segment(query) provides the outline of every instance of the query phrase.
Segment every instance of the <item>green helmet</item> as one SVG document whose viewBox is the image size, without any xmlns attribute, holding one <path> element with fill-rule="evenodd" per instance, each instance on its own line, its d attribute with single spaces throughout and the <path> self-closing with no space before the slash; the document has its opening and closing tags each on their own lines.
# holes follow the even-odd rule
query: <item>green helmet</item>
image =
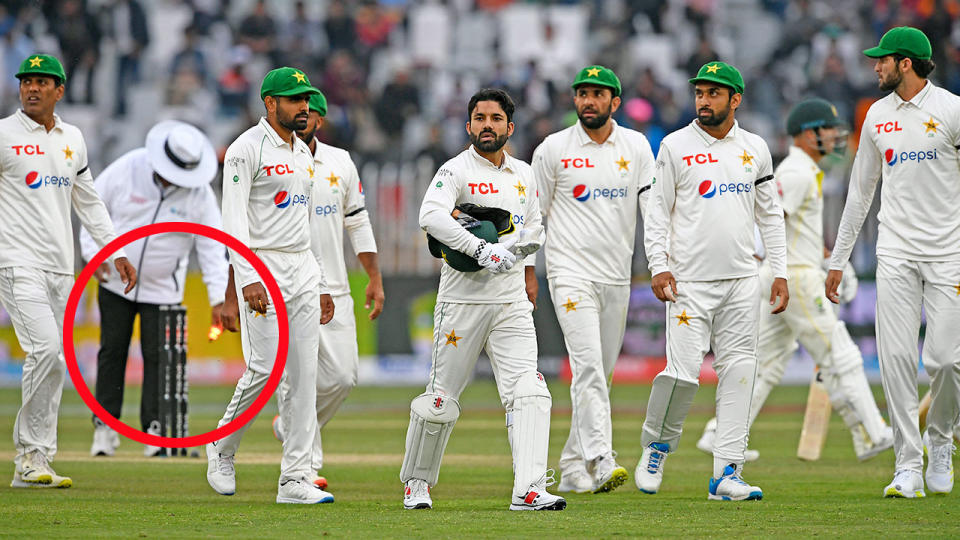
<svg viewBox="0 0 960 540">
<path fill-rule="evenodd" d="M 794 106 L 788 116 L 786 124 L 787 133 L 792 136 L 796 136 L 806 129 L 812 129 L 822 127 L 835 127 L 843 124 L 838 115 L 836 107 L 829 102 L 819 98 L 811 98 L 803 101 Z"/>
<path fill-rule="evenodd" d="M 459 224 L 472 234 L 489 243 L 497 243 L 500 237 L 514 232 L 513 216 L 508 211 L 498 208 L 481 206 L 470 203 L 464 203 L 456 206 L 459 213 L 456 218 Z M 441 258 L 454 269 L 463 272 L 475 272 L 480 270 L 481 266 L 472 256 L 465 254 L 442 243 L 433 236 L 427 234 L 429 252 L 436 258 Z"/>
</svg>

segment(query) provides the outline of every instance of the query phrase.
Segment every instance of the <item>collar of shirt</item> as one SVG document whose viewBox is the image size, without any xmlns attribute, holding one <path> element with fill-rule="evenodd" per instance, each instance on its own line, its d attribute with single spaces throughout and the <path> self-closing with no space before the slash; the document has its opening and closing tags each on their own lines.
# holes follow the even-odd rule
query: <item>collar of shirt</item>
<svg viewBox="0 0 960 540">
<path fill-rule="evenodd" d="M 934 85 L 931 81 L 927 80 L 925 86 L 914 96 L 908 101 L 902 99 L 898 93 L 892 92 L 897 109 L 907 104 L 913 104 L 916 108 L 920 108 L 928 95 L 930 94 Z"/>
<path fill-rule="evenodd" d="M 471 144 L 470 149 L 470 155 L 487 167 L 498 171 L 507 170 L 512 172 L 516 172 L 516 169 L 513 163 L 513 158 L 504 150 L 503 154 L 504 158 L 500 167 L 497 167 L 487 159 L 478 153 L 475 146 Z"/>
<path fill-rule="evenodd" d="M 702 138 L 707 146 L 709 146 L 721 140 L 734 140 L 738 138 L 738 133 L 739 129 L 738 122 L 735 120 L 733 125 L 723 139 L 718 139 L 709 134 L 701 127 L 696 118 L 690 124 L 695 132 Z"/>
<path fill-rule="evenodd" d="M 15 113 L 22 124 L 27 131 L 35 131 L 41 129 L 46 130 L 45 126 L 35 121 L 23 112 L 23 110 L 18 108 Z M 60 117 L 54 112 L 54 129 L 58 129 L 62 131 L 62 122 Z"/>
<path fill-rule="evenodd" d="M 577 123 L 578 129 L 575 130 L 581 147 L 590 144 L 602 145 L 592 139 L 586 131 L 579 119 Z M 615 144 L 618 125 L 616 121 L 610 118 L 612 125 L 612 130 L 610 134 L 603 144 Z"/>
<path fill-rule="evenodd" d="M 323 159 L 321 151 L 321 146 L 318 140 L 315 139 L 315 148 L 312 155 L 314 162 L 319 164 L 323 164 Z M 305 143 L 309 149 L 309 144 Z"/>
<path fill-rule="evenodd" d="M 793 157 L 795 156 L 799 159 L 803 160 L 816 169 L 817 172 L 820 172 L 821 170 L 817 162 L 806 152 L 802 149 L 795 145 L 791 145 L 789 149 L 789 157 Z"/>
<path fill-rule="evenodd" d="M 276 147 L 285 145 L 290 146 L 290 141 L 285 141 L 273 128 L 265 117 L 261 117 L 259 124 L 266 133 L 272 144 Z M 294 150 L 296 147 L 296 142 L 298 138 L 294 132 L 291 135 L 294 141 Z"/>
</svg>

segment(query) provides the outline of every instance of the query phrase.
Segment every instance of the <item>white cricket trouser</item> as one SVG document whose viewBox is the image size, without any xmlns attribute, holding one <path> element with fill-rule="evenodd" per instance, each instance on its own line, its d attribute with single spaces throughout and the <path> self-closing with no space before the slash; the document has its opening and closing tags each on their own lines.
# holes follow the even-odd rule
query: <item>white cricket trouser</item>
<svg viewBox="0 0 960 540">
<path fill-rule="evenodd" d="M 572 403 L 571 429 L 560 459 L 559 466 L 563 475 L 579 470 L 586 471 L 587 464 L 599 457 L 608 455 L 612 450 L 612 432 L 609 382 L 622 346 L 630 295 L 630 285 L 614 285 L 567 277 L 558 277 L 548 280 L 551 296 L 569 356 L 572 377 L 570 391 Z"/>
<path fill-rule="evenodd" d="M 719 379 L 716 394 L 717 429 L 714 447 L 715 477 L 729 462 L 742 465 L 747 444 L 749 414 L 756 369 L 757 358 L 759 293 L 757 275 L 743 278 L 703 282 L 677 282 L 677 302 L 668 302 L 666 327 L 667 349 L 667 364 L 664 371 L 680 381 L 697 384 L 705 353 L 712 349 L 715 356 L 713 364 Z"/>
<path fill-rule="evenodd" d="M 922 473 L 922 443 L 918 425 L 917 356 L 919 330 L 921 321 L 921 307 L 925 310 L 927 323 L 922 355 L 923 364 L 930 377 L 932 400 L 927 417 L 927 431 L 934 445 L 949 444 L 960 410 L 960 261 L 936 262 L 919 262 L 878 255 L 877 279 L 877 344 L 883 385 L 893 430 L 897 470 L 906 469 Z"/>
<path fill-rule="evenodd" d="M 26 355 L 22 373 L 22 403 L 14 423 L 13 439 L 17 454 L 14 461 L 19 469 L 21 457 L 32 451 L 40 449 L 51 462 L 57 451 L 57 436 L 58 416 L 66 370 L 63 353 L 62 330 L 66 304 L 74 279 L 71 275 L 55 273 L 35 268 L 17 267 L 0 268 L 0 302 L 9 314 L 19 343 Z"/>
<path fill-rule="evenodd" d="M 289 325 L 289 348 L 282 381 L 278 389 L 278 405 L 284 429 L 283 451 L 280 482 L 307 476 L 311 466 L 311 451 L 316 429 L 316 375 L 320 326 L 320 311 L 319 290 L 313 286 L 298 294 L 284 297 Z M 250 311 L 240 298 L 242 348 L 247 368 L 237 384 L 234 394 L 218 427 L 227 424 L 249 407 L 265 387 L 275 360 L 278 346 L 278 326 L 273 303 L 269 307 L 265 317 Z M 219 453 L 225 455 L 235 455 L 248 423 L 236 432 L 214 443 Z"/>
<path fill-rule="evenodd" d="M 316 400 L 317 428 L 312 450 L 312 467 L 316 470 L 322 469 L 323 455 L 321 437 L 321 430 L 334 415 L 357 382 L 358 370 L 358 351 L 356 321 L 354 311 L 354 302 L 350 294 L 333 296 L 335 307 L 334 317 L 330 322 L 320 327 L 320 342 L 316 383 L 317 393 Z"/>
</svg>

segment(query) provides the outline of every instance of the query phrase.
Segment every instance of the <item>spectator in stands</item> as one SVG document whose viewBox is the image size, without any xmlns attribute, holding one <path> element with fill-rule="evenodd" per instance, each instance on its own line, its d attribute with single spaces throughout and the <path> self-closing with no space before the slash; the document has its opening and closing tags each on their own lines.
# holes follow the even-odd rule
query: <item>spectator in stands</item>
<svg viewBox="0 0 960 540">
<path fill-rule="evenodd" d="M 170 76 L 167 99 L 167 103 L 171 105 L 185 105 L 197 91 L 207 86 L 209 74 L 206 57 L 197 43 L 197 32 L 195 26 L 189 25 L 184 29 L 183 48 L 175 54 L 170 66 Z"/>
<path fill-rule="evenodd" d="M 252 11 L 241 21 L 238 32 L 240 43 L 247 45 L 254 54 L 259 55 L 274 56 L 276 48 L 277 25 L 267 9 L 266 0 L 257 0 Z M 276 59 L 271 58 L 272 63 L 277 64 Z"/>
<path fill-rule="evenodd" d="M 101 32 L 97 20 L 87 9 L 85 0 L 62 0 L 55 11 L 55 17 L 50 21 L 51 29 L 58 38 L 61 51 L 64 53 L 66 79 L 74 83 L 67 87 L 66 99 L 68 103 L 80 102 L 88 104 L 93 103 L 93 86 L 96 66 L 99 55 Z M 84 72 L 83 78 L 78 77 L 79 70 Z M 84 91 L 78 98 L 80 87 Z M 78 81 L 82 81 L 84 85 L 78 85 Z"/>
<path fill-rule="evenodd" d="M 235 45 L 230 52 L 230 65 L 221 75 L 217 83 L 220 100 L 220 114 L 229 117 L 237 117 L 246 110 L 250 97 L 251 83 L 244 71 L 244 67 L 250 59 L 251 55 L 249 48 L 244 45 Z"/>
<path fill-rule="evenodd" d="M 355 25 L 353 20 L 347 10 L 345 3 L 341 0 L 332 0 L 328 7 L 326 19 L 323 24 L 329 43 L 330 49 L 335 50 L 343 49 L 350 50 L 354 49 L 356 38 Z"/>
<path fill-rule="evenodd" d="M 405 124 L 407 118 L 419 112 L 420 108 L 419 90 L 410 80 L 409 73 L 404 69 L 396 69 L 392 81 L 385 86 L 379 99 L 375 105 L 375 114 L 380 125 L 387 136 L 392 139 L 397 139 L 402 135 Z"/>
<path fill-rule="evenodd" d="M 325 47 L 325 38 L 321 24 L 308 12 L 304 1 L 298 0 L 295 4 L 293 17 L 285 23 L 283 31 L 280 36 L 281 49 L 284 56 L 283 64 L 293 66 L 299 66 L 313 76 L 311 67 L 315 65 L 317 60 Z"/>
<path fill-rule="evenodd" d="M 150 41 L 146 15 L 142 5 L 136 0 L 114 0 L 105 7 L 103 14 L 108 21 L 106 25 L 113 40 L 117 55 L 117 72 L 115 90 L 115 99 L 114 116 L 121 116 L 126 114 L 126 97 L 130 86 L 140 80 L 140 66 L 141 56 Z"/>
</svg>

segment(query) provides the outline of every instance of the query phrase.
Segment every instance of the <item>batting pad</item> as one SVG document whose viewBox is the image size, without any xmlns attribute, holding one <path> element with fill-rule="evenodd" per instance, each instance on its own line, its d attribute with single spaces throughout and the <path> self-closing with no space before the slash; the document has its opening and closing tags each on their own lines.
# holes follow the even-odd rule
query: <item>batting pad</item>
<svg viewBox="0 0 960 540">
<path fill-rule="evenodd" d="M 653 383 L 647 409 L 647 415 L 644 422 L 641 441 L 643 449 L 655 442 L 668 443 L 670 452 L 676 451 L 682 431 L 682 427 L 698 388 L 698 383 L 679 380 L 675 376 L 664 371 L 656 376 Z"/>
<path fill-rule="evenodd" d="M 539 483 L 546 473 L 547 467 L 550 414 L 552 403 L 551 395 L 541 374 L 536 371 L 524 373 L 518 378 L 513 393 L 514 397 L 513 406 L 507 413 L 507 425 L 514 461 L 514 494 L 523 497 L 530 489 L 531 485 Z"/>
<path fill-rule="evenodd" d="M 854 428 L 851 422 L 854 415 L 863 426 L 870 438 L 875 441 L 883 438 L 886 425 L 875 402 L 871 388 L 864 372 L 862 354 L 852 339 L 844 322 L 838 320 L 831 337 L 831 359 L 833 364 L 823 379 L 833 379 L 827 384 L 834 409 L 840 412 L 848 426 Z M 843 407 L 852 408 L 852 414 L 843 415 Z"/>
<path fill-rule="evenodd" d="M 414 399 L 411 403 L 410 423 L 407 431 L 405 455 L 400 474 L 401 481 L 405 483 L 412 478 L 425 480 L 430 487 L 436 485 L 442 456 L 453 428 L 460 414 L 460 406 L 458 401 L 448 396 L 432 393 L 424 393 Z"/>
</svg>

